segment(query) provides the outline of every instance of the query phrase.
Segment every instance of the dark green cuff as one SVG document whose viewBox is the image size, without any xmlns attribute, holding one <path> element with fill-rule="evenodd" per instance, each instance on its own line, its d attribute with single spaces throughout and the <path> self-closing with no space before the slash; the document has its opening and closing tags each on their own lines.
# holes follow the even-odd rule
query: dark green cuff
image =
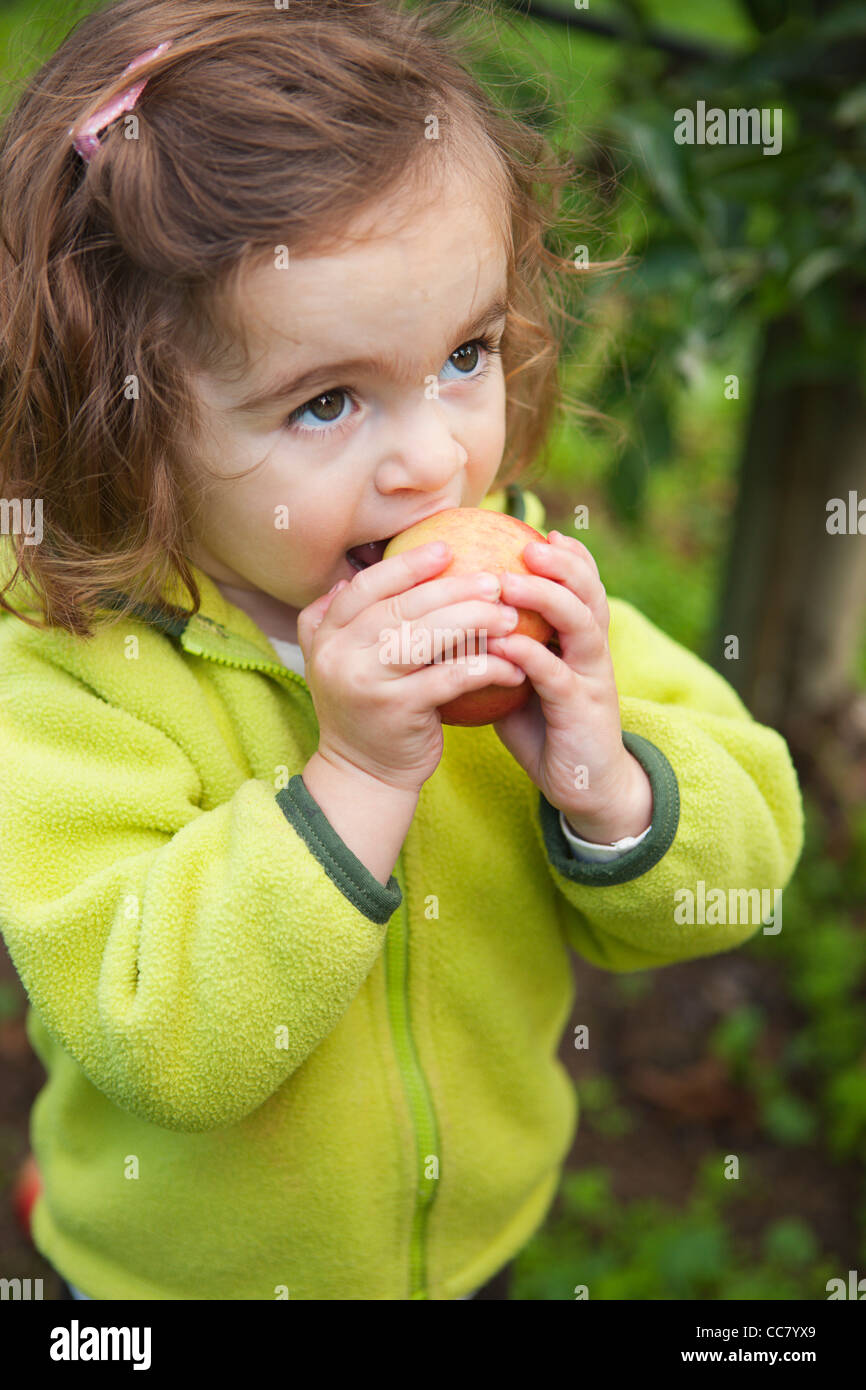
<svg viewBox="0 0 866 1390">
<path fill-rule="evenodd" d="M 576 883 L 597 886 L 611 886 L 632 880 L 644 874 L 660 860 L 673 842 L 678 824 L 680 808 L 678 784 L 673 768 L 661 750 L 640 735 L 623 731 L 622 740 L 625 747 L 640 763 L 649 777 L 653 795 L 653 818 L 649 833 L 643 841 L 614 860 L 606 862 L 581 861 L 574 856 L 561 828 L 558 812 L 541 793 L 539 813 L 543 838 L 551 864 L 567 879 Z"/>
<path fill-rule="evenodd" d="M 402 902 L 402 894 L 395 876 L 391 875 L 387 885 L 382 885 L 349 848 L 333 828 L 321 808 L 307 789 L 300 773 L 291 778 L 287 786 L 277 793 L 276 800 L 283 813 L 322 865 L 329 877 L 358 910 L 377 924 L 386 924 Z"/>
</svg>

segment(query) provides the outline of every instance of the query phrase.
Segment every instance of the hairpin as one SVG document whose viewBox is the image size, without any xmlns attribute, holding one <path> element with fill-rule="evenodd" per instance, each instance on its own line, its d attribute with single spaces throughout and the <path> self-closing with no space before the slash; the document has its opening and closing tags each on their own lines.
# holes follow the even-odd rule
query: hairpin
<svg viewBox="0 0 866 1390">
<path fill-rule="evenodd" d="M 101 107 L 81 128 L 71 127 L 68 132 L 74 147 L 84 161 L 88 163 L 99 146 L 99 133 L 116 120 L 120 115 L 134 107 L 148 79 L 144 78 Z M 124 69 L 122 75 L 129 73 L 147 61 L 158 56 L 172 45 L 173 40 L 166 40 L 157 46 L 142 53 L 132 60 Z"/>
</svg>

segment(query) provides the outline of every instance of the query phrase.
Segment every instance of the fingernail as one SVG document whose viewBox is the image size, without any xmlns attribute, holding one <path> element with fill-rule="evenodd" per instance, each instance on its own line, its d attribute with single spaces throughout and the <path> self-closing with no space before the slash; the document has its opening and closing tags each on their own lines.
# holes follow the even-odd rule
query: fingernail
<svg viewBox="0 0 866 1390">
<path fill-rule="evenodd" d="M 444 556 L 448 548 L 445 542 L 439 540 L 438 542 L 432 543 L 430 547 L 430 554 L 433 556 Z"/>
</svg>

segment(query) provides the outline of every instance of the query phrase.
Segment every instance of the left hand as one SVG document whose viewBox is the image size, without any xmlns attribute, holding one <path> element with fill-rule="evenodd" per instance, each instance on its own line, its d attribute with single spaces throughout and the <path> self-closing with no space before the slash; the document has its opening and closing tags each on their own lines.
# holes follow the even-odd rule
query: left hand
<svg viewBox="0 0 866 1390">
<path fill-rule="evenodd" d="M 525 634 L 513 634 L 488 639 L 487 649 L 510 660 L 524 670 L 533 688 L 526 705 L 493 724 L 498 737 L 549 801 L 583 838 L 599 842 L 641 833 L 652 820 L 652 791 L 645 771 L 622 744 L 618 696 L 608 642 L 610 615 L 606 595 L 594 558 L 584 545 L 553 530 L 548 541 L 528 543 L 522 557 L 532 576 L 501 572 L 502 601 L 515 607 L 535 610 L 551 624 L 558 640 L 560 655 Z"/>
</svg>

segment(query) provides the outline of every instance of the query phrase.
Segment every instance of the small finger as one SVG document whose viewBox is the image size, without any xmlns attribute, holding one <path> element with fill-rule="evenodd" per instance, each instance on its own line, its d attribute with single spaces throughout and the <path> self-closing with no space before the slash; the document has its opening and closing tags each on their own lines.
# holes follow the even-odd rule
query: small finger
<svg viewBox="0 0 866 1390">
<path fill-rule="evenodd" d="M 443 569 L 449 563 L 452 553 L 448 543 L 432 542 L 382 560 L 356 573 L 340 594 L 339 624 L 345 625 L 374 603 L 400 594 Z"/>
</svg>

